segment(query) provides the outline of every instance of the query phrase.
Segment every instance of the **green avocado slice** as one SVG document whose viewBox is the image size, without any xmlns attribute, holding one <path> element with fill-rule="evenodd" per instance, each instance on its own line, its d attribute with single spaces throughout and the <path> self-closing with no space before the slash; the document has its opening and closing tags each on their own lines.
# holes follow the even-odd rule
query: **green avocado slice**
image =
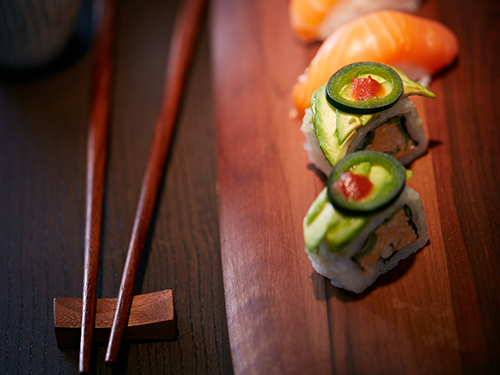
<svg viewBox="0 0 500 375">
<path fill-rule="evenodd" d="M 329 250 L 340 255 L 344 255 L 342 249 L 353 240 L 356 235 L 361 231 L 368 221 L 369 217 L 353 217 L 345 216 L 333 208 L 332 204 L 328 201 L 327 189 L 325 187 L 315 200 L 309 209 L 303 221 L 303 230 L 305 243 L 307 252 L 312 254 L 317 253 L 319 245 L 325 240 Z"/>
<path fill-rule="evenodd" d="M 407 97 L 411 95 L 415 95 L 424 97 L 429 98 L 434 98 L 437 96 L 428 89 L 423 86 L 422 85 L 410 80 L 403 72 L 393 67 L 392 67 L 399 75 L 403 82 L 403 93 L 402 98 Z"/>
<path fill-rule="evenodd" d="M 359 120 L 344 124 L 338 124 L 336 110 L 327 101 L 324 93 L 325 85 L 322 85 L 313 95 L 311 102 L 312 120 L 317 140 L 320 147 L 328 162 L 333 166 L 344 156 L 352 140 L 358 134 L 354 131 L 362 125 Z"/>
</svg>

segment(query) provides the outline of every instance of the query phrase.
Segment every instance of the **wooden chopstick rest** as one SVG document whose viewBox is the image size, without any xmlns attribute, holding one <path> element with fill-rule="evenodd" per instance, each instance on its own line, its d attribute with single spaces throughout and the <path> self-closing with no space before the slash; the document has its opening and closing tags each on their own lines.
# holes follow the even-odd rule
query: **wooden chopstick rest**
<svg viewBox="0 0 500 375">
<path fill-rule="evenodd" d="M 173 294 L 173 290 L 164 290 L 156 292 L 134 296 L 126 330 L 125 328 L 123 339 L 127 341 L 174 340 L 176 333 L 175 312 Z M 56 297 L 54 301 L 54 312 L 55 332 L 57 344 L 60 349 L 74 348 L 79 346 L 81 326 L 82 298 L 74 298 Z M 94 332 L 92 342 L 94 344 L 107 343 L 112 325 L 116 304 L 116 298 L 97 298 Z"/>
</svg>

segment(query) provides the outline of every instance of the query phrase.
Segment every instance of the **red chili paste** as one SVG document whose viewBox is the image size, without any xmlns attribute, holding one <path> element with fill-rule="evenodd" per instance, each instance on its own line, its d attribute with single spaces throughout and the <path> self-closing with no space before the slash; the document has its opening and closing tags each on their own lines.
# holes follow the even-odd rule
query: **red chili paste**
<svg viewBox="0 0 500 375">
<path fill-rule="evenodd" d="M 366 197 L 369 194 L 373 187 L 373 185 L 369 179 L 365 176 L 351 173 L 352 172 L 348 172 L 342 174 L 340 178 L 334 185 L 334 189 L 340 192 L 346 199 L 350 200 L 359 201 Z"/>
<path fill-rule="evenodd" d="M 353 79 L 351 89 L 353 98 L 358 101 L 376 97 L 384 97 L 385 91 L 380 83 L 369 76 L 367 78 Z"/>
</svg>

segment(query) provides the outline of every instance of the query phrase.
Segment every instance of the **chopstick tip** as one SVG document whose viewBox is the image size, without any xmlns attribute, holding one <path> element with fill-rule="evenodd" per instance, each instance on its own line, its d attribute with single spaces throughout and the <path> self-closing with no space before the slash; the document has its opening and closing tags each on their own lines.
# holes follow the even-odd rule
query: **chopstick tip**
<svg viewBox="0 0 500 375">
<path fill-rule="evenodd" d="M 116 355 L 115 355 L 111 352 L 113 351 L 112 349 L 108 347 L 105 358 L 105 364 L 109 367 L 113 367 L 116 363 Z"/>
<path fill-rule="evenodd" d="M 79 373 L 80 375 L 84 375 L 89 374 L 89 370 L 88 365 L 81 363 L 80 362 L 79 369 Z"/>
</svg>

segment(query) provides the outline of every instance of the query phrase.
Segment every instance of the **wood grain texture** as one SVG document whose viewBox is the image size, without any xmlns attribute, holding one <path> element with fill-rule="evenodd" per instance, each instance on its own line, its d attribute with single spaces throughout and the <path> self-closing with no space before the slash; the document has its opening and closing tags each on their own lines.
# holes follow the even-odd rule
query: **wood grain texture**
<svg viewBox="0 0 500 375">
<path fill-rule="evenodd" d="M 91 55 L 87 55 L 63 70 L 28 81 L 0 83 L 0 269 L 0 374 L 75 374 L 78 370 L 78 349 L 61 350 L 57 347 L 53 321 L 53 298 L 58 297 L 81 297 L 82 283 L 85 203 L 85 172 L 86 140 L 90 110 L 91 86 Z M 93 348 L 91 374 L 174 374 L 232 373 L 222 282 L 215 183 L 215 127 L 211 89 L 208 31 L 205 17 L 187 79 L 176 130 L 167 160 L 168 168 L 163 178 L 135 288 L 135 295 L 167 289 L 174 290 L 178 334 L 174 341 L 122 345 L 118 366 L 113 370 L 104 365 L 105 346 Z M 171 30 L 178 1 L 167 1 L 128 1 L 120 3 L 118 11 L 116 66 L 114 73 L 109 156 L 104 204 L 101 254 L 97 294 L 99 298 L 111 298 L 117 295 L 155 121 L 159 109 Z"/>
<path fill-rule="evenodd" d="M 304 45 L 292 38 L 287 21 L 287 2 L 215 0 L 212 21 L 213 66 L 217 128 L 218 188 L 222 260 L 229 333 L 234 369 L 239 374 L 281 373 L 400 374 L 442 374 L 497 373 L 499 369 L 500 303 L 498 264 L 500 201 L 496 164 L 500 161 L 498 119 L 499 103 L 494 87 L 500 74 L 494 70 L 500 56 L 494 47 L 500 36 L 494 20 L 500 9 L 492 0 L 473 3 L 439 0 L 426 1 L 418 14 L 443 22 L 456 32 L 460 43 L 460 57 L 456 66 L 434 79 L 430 88 L 439 96 L 434 100 L 416 98 L 416 102 L 431 141 L 428 153 L 410 166 L 415 174 L 408 184 L 420 193 L 428 219 L 430 244 L 383 277 L 363 294 L 357 295 L 340 290 L 315 273 L 303 249 L 301 223 L 308 207 L 321 188 L 320 178 L 309 168 L 299 121 L 289 120 L 287 114 L 291 107 L 290 92 L 296 78 L 308 64 L 319 45 Z"/>
<path fill-rule="evenodd" d="M 291 373 L 308 369 L 313 373 L 323 373 L 331 371 L 326 305 L 315 294 L 324 295 L 324 284 L 314 286 L 315 276 L 310 265 L 304 260 L 303 251 L 293 251 L 303 246 L 301 218 L 319 190 L 320 183 L 307 168 L 307 161 L 301 151 L 303 140 L 297 126 L 287 120 L 290 103 L 290 79 L 297 76 L 300 60 L 304 65 L 308 59 L 289 36 L 287 18 L 274 15 L 286 13 L 286 2 L 233 2 L 215 1 L 214 6 L 213 53 L 218 149 L 219 211 L 226 305 L 234 366 L 237 373 Z"/>
<path fill-rule="evenodd" d="M 148 159 L 144 176 L 132 233 L 120 286 L 114 318 L 106 354 L 106 363 L 115 364 L 118 357 L 122 337 L 126 328 L 133 297 L 135 283 L 152 216 L 165 167 L 167 157 L 176 123 L 186 78 L 197 39 L 200 22 L 205 6 L 204 0 L 187 0 L 182 3 L 175 19 L 170 45 L 164 81 L 164 88 L 159 112 L 157 118 Z"/>
</svg>

